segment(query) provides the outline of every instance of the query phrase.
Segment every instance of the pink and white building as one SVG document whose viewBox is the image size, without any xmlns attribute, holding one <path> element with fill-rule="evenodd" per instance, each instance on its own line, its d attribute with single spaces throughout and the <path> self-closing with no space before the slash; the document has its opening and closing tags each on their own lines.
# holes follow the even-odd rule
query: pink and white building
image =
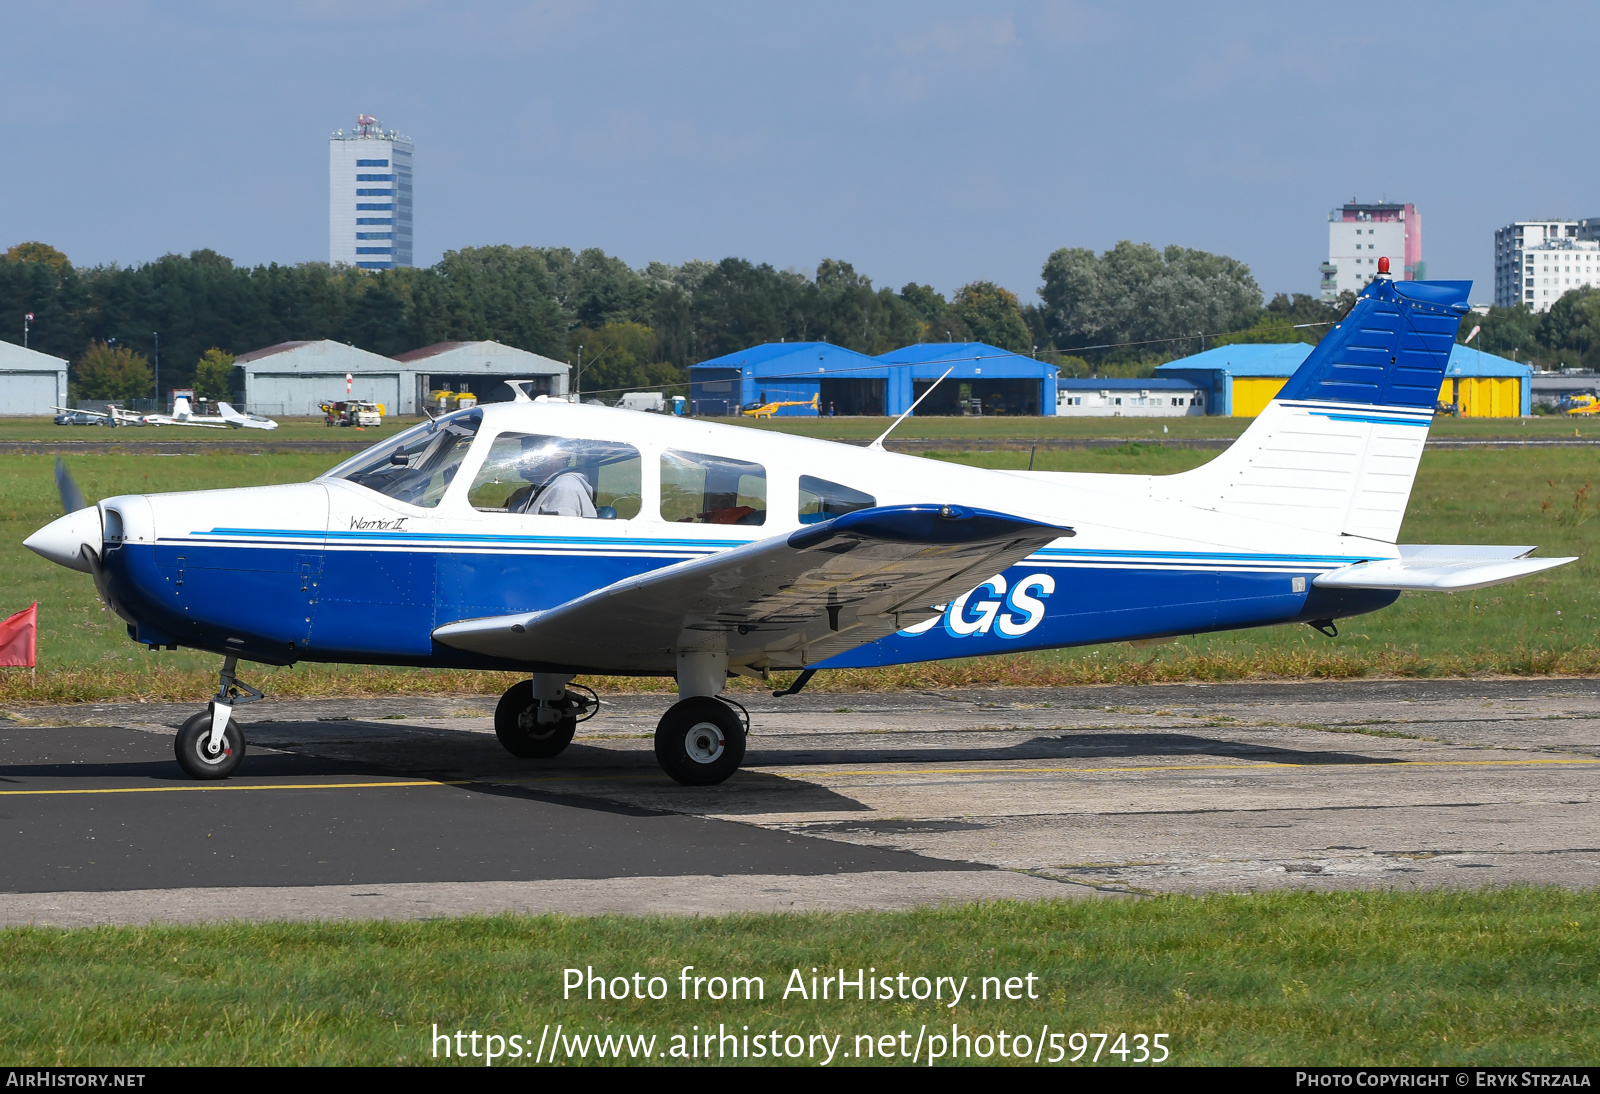
<svg viewBox="0 0 1600 1094">
<path fill-rule="evenodd" d="M 1425 267 L 1422 257 L 1420 215 L 1411 203 L 1391 203 L 1361 204 L 1353 200 L 1329 213 L 1329 241 L 1328 260 L 1322 265 L 1321 298 L 1326 301 L 1334 300 L 1343 292 L 1359 292 L 1378 274 L 1378 258 L 1387 257 L 1394 277 L 1400 280 L 1421 280 L 1425 278 Z"/>
</svg>

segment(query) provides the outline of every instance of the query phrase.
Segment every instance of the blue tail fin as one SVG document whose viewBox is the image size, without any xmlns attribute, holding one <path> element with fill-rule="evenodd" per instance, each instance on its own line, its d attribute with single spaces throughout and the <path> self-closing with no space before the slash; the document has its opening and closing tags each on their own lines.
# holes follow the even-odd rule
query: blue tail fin
<svg viewBox="0 0 1600 1094">
<path fill-rule="evenodd" d="M 1347 317 L 1321 340 L 1284 387 L 1232 447 L 1207 465 L 1161 480 L 1165 497 L 1200 507 L 1317 532 L 1394 543 L 1398 534 L 1461 317 L 1467 313 L 1468 282 L 1394 282 L 1383 278 L 1368 285 Z M 1331 403 L 1355 404 L 1348 409 L 1327 406 Z"/>
<path fill-rule="evenodd" d="M 1399 282 L 1381 278 L 1368 284 L 1349 314 L 1321 340 L 1279 393 L 1277 400 L 1321 400 L 1385 406 L 1432 408 L 1436 403 L 1461 318 L 1469 312 L 1467 301 L 1471 281 Z"/>
</svg>

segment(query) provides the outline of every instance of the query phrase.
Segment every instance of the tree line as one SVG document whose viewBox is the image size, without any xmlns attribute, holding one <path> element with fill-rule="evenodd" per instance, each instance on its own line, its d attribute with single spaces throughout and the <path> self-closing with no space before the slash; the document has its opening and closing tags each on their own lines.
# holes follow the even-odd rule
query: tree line
<svg viewBox="0 0 1600 1094">
<path fill-rule="evenodd" d="M 1532 365 L 1541 369 L 1581 368 L 1591 370 L 1600 369 L 1600 288 L 1581 288 L 1568 291 L 1545 312 L 1539 313 L 1522 304 L 1507 308 L 1493 307 L 1485 317 L 1469 316 L 1461 325 L 1458 341 L 1463 341 L 1479 328 L 1472 344 L 1484 351 Z"/>
<path fill-rule="evenodd" d="M 988 281 L 973 281 L 947 297 L 926 283 L 881 288 L 847 262 L 827 258 L 810 274 L 736 258 L 634 267 L 600 250 L 491 246 L 451 251 L 432 267 L 369 272 L 319 263 L 241 267 L 212 250 L 166 256 L 142 265 L 77 268 L 60 251 L 41 243 L 18 244 L 0 258 L 0 339 L 22 342 L 22 316 L 31 312 L 29 346 L 73 362 L 72 379 L 78 397 L 131 398 L 151 394 L 158 335 L 162 389 L 193 386 L 212 397 L 227 397 L 233 356 L 283 341 L 331 338 L 387 356 L 441 341 L 493 340 L 583 366 L 582 386 L 586 393 L 681 384 L 690 364 L 768 341 L 825 341 L 873 355 L 921 341 L 978 341 L 1057 362 L 1068 375 L 1146 375 L 1156 364 L 1227 340 L 1315 341 L 1346 306 L 1281 294 L 1266 304 L 1247 264 L 1200 250 L 1123 242 L 1103 253 L 1064 247 L 1047 257 L 1034 303 Z"/>
</svg>

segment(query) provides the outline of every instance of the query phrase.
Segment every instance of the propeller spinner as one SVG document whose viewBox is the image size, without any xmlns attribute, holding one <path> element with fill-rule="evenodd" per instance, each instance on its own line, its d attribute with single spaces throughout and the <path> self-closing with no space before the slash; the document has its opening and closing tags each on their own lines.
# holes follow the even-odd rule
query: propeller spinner
<svg viewBox="0 0 1600 1094">
<path fill-rule="evenodd" d="M 103 531 L 99 508 L 88 503 L 62 460 L 58 456 L 55 466 L 55 477 L 65 515 L 38 530 L 24 541 L 24 546 L 52 562 L 81 572 L 93 574 L 102 548 Z"/>
</svg>

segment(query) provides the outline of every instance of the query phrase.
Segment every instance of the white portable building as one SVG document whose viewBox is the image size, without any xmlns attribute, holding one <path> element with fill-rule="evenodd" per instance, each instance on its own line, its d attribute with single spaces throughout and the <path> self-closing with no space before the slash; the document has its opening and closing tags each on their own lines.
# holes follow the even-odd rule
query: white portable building
<svg viewBox="0 0 1600 1094">
<path fill-rule="evenodd" d="M 1057 412 L 1058 416 L 1200 416 L 1206 413 L 1206 395 L 1196 384 L 1183 380 L 1163 378 L 1089 378 L 1057 380 Z"/>
</svg>

